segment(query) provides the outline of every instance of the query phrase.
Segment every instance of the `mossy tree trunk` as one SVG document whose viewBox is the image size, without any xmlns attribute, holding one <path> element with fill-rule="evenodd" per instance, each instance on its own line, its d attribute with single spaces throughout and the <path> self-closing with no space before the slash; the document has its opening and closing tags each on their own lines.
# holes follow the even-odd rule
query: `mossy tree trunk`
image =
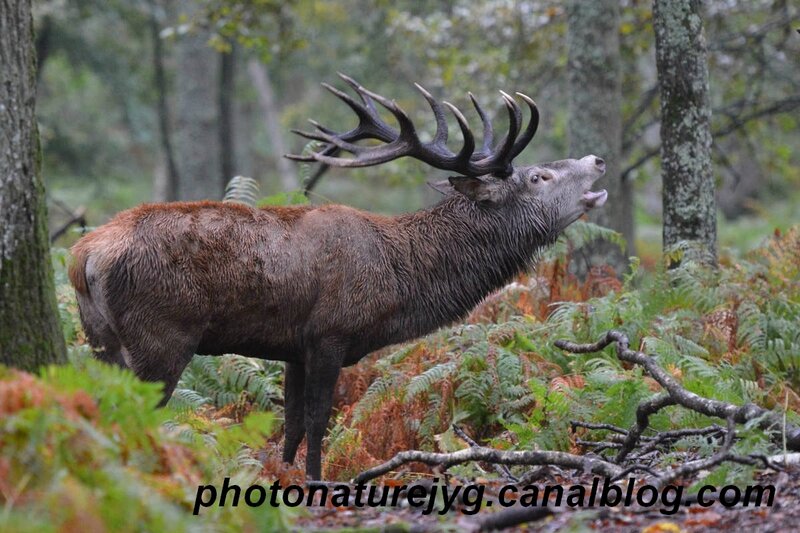
<svg viewBox="0 0 800 533">
<path fill-rule="evenodd" d="M 593 210 L 590 215 L 591 221 L 622 233 L 628 244 L 628 253 L 634 253 L 633 203 L 630 184 L 621 178 L 622 129 L 621 120 L 621 66 L 619 32 L 619 2 L 615 0 L 601 0 L 593 1 L 571 0 L 568 5 L 568 59 L 569 115 L 568 123 L 570 158 L 593 154 L 605 159 L 607 166 L 606 175 L 597 186 L 608 189 L 609 201 L 606 208 Z M 627 266 L 626 252 L 609 243 L 596 243 L 583 252 L 590 266 L 604 263 L 611 264 L 620 274 Z"/>
<path fill-rule="evenodd" d="M 44 188 L 40 173 L 38 133 L 35 115 L 36 69 L 30 0 L 0 0 L 0 363 L 33 371 L 43 364 L 65 361 L 65 345 L 58 319 L 52 270 L 50 261 Z"/>
<path fill-rule="evenodd" d="M 716 209 L 711 158 L 710 108 L 706 42 L 704 34 L 700 0 L 655 0 L 653 18 L 656 44 L 656 61 L 661 102 L 661 147 L 663 194 L 663 243 L 665 250 L 682 241 L 690 243 L 689 251 L 693 257 L 712 264 L 716 262 Z"/>
</svg>

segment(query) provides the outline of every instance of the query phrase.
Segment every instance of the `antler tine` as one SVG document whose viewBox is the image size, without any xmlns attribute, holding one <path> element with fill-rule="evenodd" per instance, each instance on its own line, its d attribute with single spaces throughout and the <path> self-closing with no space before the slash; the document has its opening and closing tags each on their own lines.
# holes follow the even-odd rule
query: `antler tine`
<svg viewBox="0 0 800 533">
<path fill-rule="evenodd" d="M 400 151 L 395 144 L 376 147 L 361 147 L 354 153 L 356 157 L 351 159 L 327 156 L 322 153 L 314 153 L 315 160 L 328 165 L 344 168 L 357 168 L 377 165 L 391 161 L 403 155 L 408 155 L 405 153 L 399 153 Z M 360 157 L 361 154 L 367 154 L 363 157 Z M 347 151 L 351 150 L 343 147 Z"/>
<path fill-rule="evenodd" d="M 307 132 L 302 130 L 296 129 L 290 129 L 291 132 L 309 140 L 313 140 L 325 142 L 329 142 L 327 137 L 328 135 L 320 131 L 319 133 L 313 132 Z"/>
<path fill-rule="evenodd" d="M 400 130 L 399 139 L 403 139 L 413 145 L 419 145 L 420 142 L 416 134 L 416 130 L 414 125 L 404 110 L 397 105 L 395 101 L 387 99 L 380 95 L 362 87 L 360 91 L 372 98 L 392 113 L 400 125 Z"/>
<path fill-rule="evenodd" d="M 511 165 L 509 155 L 519 132 L 521 118 L 521 111 L 515 101 L 508 95 L 504 92 L 500 91 L 507 109 L 509 116 L 509 129 L 507 133 L 500 142 L 495 152 L 484 159 L 475 163 L 476 166 L 482 169 L 486 169 L 487 173 L 495 173 L 499 175 L 508 175 L 511 170 Z M 507 161 L 504 168 L 498 168 L 498 164 L 502 164 Z"/>
<path fill-rule="evenodd" d="M 318 130 L 324 133 L 331 135 L 335 135 L 336 133 L 335 131 L 331 129 L 324 126 L 315 120 L 311 119 L 307 119 L 309 123 L 315 127 Z"/>
<path fill-rule="evenodd" d="M 493 142 L 493 128 L 491 122 L 483 109 L 479 104 L 477 100 L 471 92 L 468 95 L 480 118 L 483 124 L 483 144 L 480 153 L 475 155 L 487 156 L 490 153 Z"/>
<path fill-rule="evenodd" d="M 312 162 L 312 163 L 317 161 L 316 157 L 310 156 L 306 156 L 294 154 L 283 154 L 283 158 L 284 157 L 291 160 L 299 162 Z"/>
<path fill-rule="evenodd" d="M 351 96 L 327 83 L 323 82 L 321 86 L 346 103 L 356 114 L 360 120 L 367 118 L 371 118 L 368 110 L 365 105 L 354 100 Z"/>
<path fill-rule="evenodd" d="M 531 115 L 528 125 L 525 130 L 516 141 L 509 155 L 512 160 L 523 151 L 535 135 L 538 128 L 540 116 L 537 106 L 533 99 L 522 93 L 518 92 L 515 94 L 524 100 L 530 109 Z"/>
<path fill-rule="evenodd" d="M 307 155 L 283 154 L 283 157 L 300 162 L 317 162 L 315 155 L 311 154 Z M 333 144 L 326 144 L 319 153 L 326 155 L 331 155 L 336 153 L 341 149 Z M 333 134 L 332 130 L 325 128 L 317 123 L 316 121 L 309 119 L 309 122 L 316 126 L 318 129 L 324 133 Z M 313 133 L 298 131 L 300 130 L 289 130 L 305 138 L 309 138 Z"/>
<path fill-rule="evenodd" d="M 315 154 L 305 155 L 299 154 L 284 154 L 284 157 L 295 161 L 302 162 L 316 162 Z M 295 129 L 291 129 L 290 131 L 304 138 L 312 140 L 320 140 L 326 142 L 320 136 L 313 133 Z"/>
<path fill-rule="evenodd" d="M 293 129 L 292 132 L 307 139 L 325 142 L 356 155 L 366 151 L 368 147 L 357 145 L 350 142 L 342 135 L 331 134 L 327 133 L 321 129 L 315 132 L 307 132 Z M 312 154 L 312 157 L 319 162 L 319 152 Z M 296 160 L 298 156 L 293 156 L 288 158 Z"/>
<path fill-rule="evenodd" d="M 474 151 L 475 145 L 474 137 L 466 119 L 459 109 L 449 102 L 446 101 L 442 103 L 448 107 L 455 116 L 461 130 L 464 141 L 464 145 L 457 155 L 456 160 L 458 165 L 469 166 L 470 159 Z M 460 170 L 465 173 L 477 175 L 473 172 L 469 173 L 464 170 Z"/>
<path fill-rule="evenodd" d="M 350 86 L 354 90 L 358 93 L 360 97 L 368 109 L 377 115 L 377 110 L 375 106 L 373 101 L 368 94 L 363 94 L 364 87 L 352 78 L 340 72 L 337 72 L 338 76 Z"/>
<path fill-rule="evenodd" d="M 513 97 L 501 90 L 500 92 L 505 101 L 509 104 L 514 115 L 514 123 L 516 127 L 514 128 L 516 131 L 512 136 L 516 139 L 520 129 L 522 121 L 522 112 L 520 108 L 516 102 Z"/>
<path fill-rule="evenodd" d="M 381 120 L 369 96 L 364 94 L 365 89 L 350 78 L 345 79 L 358 93 L 364 104 L 358 102 L 346 93 L 326 83 L 320 85 L 343 101 L 355 112 L 359 119 L 359 125 L 352 130 L 338 136 L 348 141 L 354 141 L 366 138 L 375 138 L 389 143 L 397 136 L 397 132 L 392 127 Z"/>
<path fill-rule="evenodd" d="M 436 131 L 432 143 L 436 145 L 445 145 L 448 138 L 448 125 L 441 106 L 433 97 L 430 93 L 419 84 L 415 82 L 415 87 L 419 90 L 427 101 L 434 114 L 436 123 Z"/>
</svg>

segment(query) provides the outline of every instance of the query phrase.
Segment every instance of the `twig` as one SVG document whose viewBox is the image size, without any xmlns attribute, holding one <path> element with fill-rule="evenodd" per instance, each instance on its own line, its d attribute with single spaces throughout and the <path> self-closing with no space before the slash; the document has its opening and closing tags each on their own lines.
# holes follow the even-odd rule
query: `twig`
<svg viewBox="0 0 800 533">
<path fill-rule="evenodd" d="M 452 424 L 453 432 L 460 438 L 466 442 L 471 447 L 479 447 L 480 445 L 466 434 L 460 427 L 455 424 Z M 512 474 L 506 465 L 501 465 L 493 464 L 493 466 L 500 475 L 512 482 L 518 482 L 520 479 Z"/>
<path fill-rule="evenodd" d="M 639 458 L 648 453 L 655 450 L 659 445 L 671 443 L 685 437 L 694 436 L 723 436 L 725 430 L 720 426 L 714 424 L 705 428 L 697 428 L 660 432 L 638 451 L 636 458 Z"/>
<path fill-rule="evenodd" d="M 574 434 L 576 428 L 580 427 L 588 429 L 597 430 L 606 430 L 623 435 L 627 435 L 628 431 L 620 427 L 611 424 L 599 423 L 594 423 L 578 421 L 570 421 L 571 430 Z"/>
<path fill-rule="evenodd" d="M 50 239 L 51 243 L 66 232 L 72 225 L 77 224 L 85 230 L 86 224 L 86 217 L 85 219 L 86 210 L 84 207 L 80 207 L 74 212 L 70 212 L 70 218 L 50 235 Z"/>
<path fill-rule="evenodd" d="M 596 448 L 594 451 L 596 454 L 605 449 L 616 449 L 621 448 L 622 444 L 618 442 L 598 441 L 591 441 L 580 439 L 576 439 L 575 443 L 580 446 Z"/>
</svg>

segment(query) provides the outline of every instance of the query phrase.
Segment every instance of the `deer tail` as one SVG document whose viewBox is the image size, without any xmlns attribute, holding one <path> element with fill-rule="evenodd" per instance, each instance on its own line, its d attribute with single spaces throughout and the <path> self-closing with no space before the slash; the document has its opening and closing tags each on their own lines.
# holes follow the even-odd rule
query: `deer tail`
<svg viewBox="0 0 800 533">
<path fill-rule="evenodd" d="M 88 285 L 86 277 L 86 264 L 88 259 L 89 251 L 82 240 L 77 243 L 71 248 L 72 258 L 68 271 L 68 275 L 71 283 L 77 292 L 88 296 Z"/>
</svg>

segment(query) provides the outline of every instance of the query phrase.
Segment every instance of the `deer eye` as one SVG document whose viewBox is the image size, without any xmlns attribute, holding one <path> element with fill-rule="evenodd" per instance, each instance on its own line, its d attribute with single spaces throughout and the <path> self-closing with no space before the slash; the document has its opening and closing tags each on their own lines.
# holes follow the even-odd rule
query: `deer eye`
<svg viewBox="0 0 800 533">
<path fill-rule="evenodd" d="M 539 174 L 535 174 L 531 176 L 531 182 L 535 184 L 536 183 L 538 183 L 541 177 Z"/>
</svg>

